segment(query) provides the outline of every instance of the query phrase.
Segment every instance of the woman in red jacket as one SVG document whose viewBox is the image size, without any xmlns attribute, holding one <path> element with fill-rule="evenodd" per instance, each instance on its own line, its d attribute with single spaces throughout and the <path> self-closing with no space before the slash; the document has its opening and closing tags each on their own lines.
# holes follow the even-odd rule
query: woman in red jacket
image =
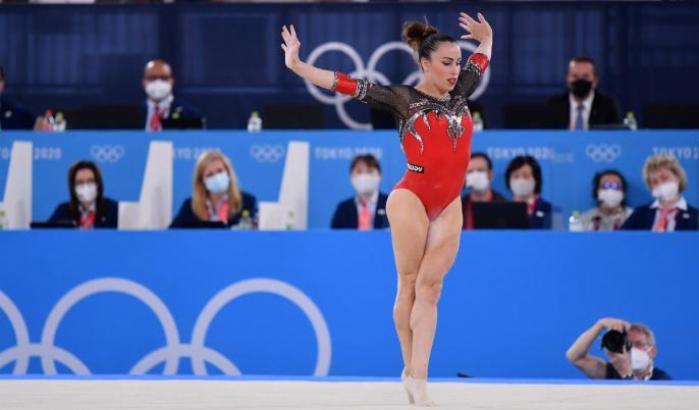
<svg viewBox="0 0 699 410">
<path fill-rule="evenodd" d="M 351 96 L 376 108 L 388 110 L 396 117 L 401 145 L 407 158 L 407 169 L 404 176 L 389 196 L 387 207 L 398 277 L 398 288 L 394 310 L 394 318 L 405 366 L 402 377 L 410 402 L 419 405 L 432 405 L 426 386 L 429 360 L 436 328 L 437 306 L 444 277 L 453 264 L 458 250 L 462 223 L 460 192 L 463 185 L 471 150 L 472 120 L 466 102 L 488 65 L 492 47 L 492 28 L 479 12 L 477 20 L 461 12 L 458 24 L 468 33 L 461 38 L 477 40 L 480 44 L 473 54 L 462 64 L 461 50 L 453 37 L 439 32 L 435 27 L 418 22 L 407 22 L 403 28 L 403 38 L 416 52 L 417 61 L 424 76 L 417 86 L 396 85 L 384 86 L 360 79 L 353 79 L 344 74 L 317 68 L 300 60 L 299 55 L 300 44 L 293 26 L 281 28 L 286 66 L 301 77 L 317 86 Z"/>
</svg>

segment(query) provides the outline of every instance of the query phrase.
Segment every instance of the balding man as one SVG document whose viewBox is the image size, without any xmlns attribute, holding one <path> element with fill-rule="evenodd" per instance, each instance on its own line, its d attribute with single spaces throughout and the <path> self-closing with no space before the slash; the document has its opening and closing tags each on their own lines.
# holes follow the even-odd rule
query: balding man
<svg viewBox="0 0 699 410">
<path fill-rule="evenodd" d="M 157 132 L 166 129 L 205 129 L 205 119 L 194 109 L 174 97 L 173 90 L 175 81 L 172 69 L 168 63 L 161 59 L 148 61 L 145 67 L 142 83 L 147 99 L 144 111 L 144 127 L 146 131 Z"/>
<path fill-rule="evenodd" d="M 621 124 L 621 117 L 618 103 L 615 98 L 606 95 L 598 91 L 599 77 L 593 60 L 588 57 L 576 57 L 569 62 L 566 80 L 568 92 L 551 98 L 547 103 L 548 117 L 546 121 L 550 128 L 577 130 L 587 130 L 593 128 L 617 125 Z"/>
</svg>

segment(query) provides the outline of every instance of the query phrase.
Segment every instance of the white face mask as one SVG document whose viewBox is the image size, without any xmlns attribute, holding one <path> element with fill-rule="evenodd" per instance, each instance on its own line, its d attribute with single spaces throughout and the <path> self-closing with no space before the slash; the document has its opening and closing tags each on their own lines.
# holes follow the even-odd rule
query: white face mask
<svg viewBox="0 0 699 410">
<path fill-rule="evenodd" d="M 229 187 L 230 182 L 230 178 L 227 172 L 223 171 L 213 175 L 205 178 L 205 185 L 207 189 L 210 193 L 221 194 L 227 192 Z"/>
<path fill-rule="evenodd" d="M 97 187 L 96 183 L 92 182 L 84 183 L 75 186 L 75 191 L 76 195 L 82 204 L 91 204 L 96 199 L 97 195 Z"/>
<path fill-rule="evenodd" d="M 379 186 L 380 180 L 380 176 L 373 174 L 362 173 L 354 176 L 351 178 L 351 182 L 357 194 L 364 195 L 372 194 L 377 191 Z"/>
<path fill-rule="evenodd" d="M 649 355 L 646 351 L 633 347 L 630 352 L 631 366 L 632 370 L 637 371 L 645 370 L 649 367 L 651 363 L 651 359 Z"/>
<path fill-rule="evenodd" d="M 487 172 L 477 171 L 467 173 L 466 180 L 466 186 L 473 189 L 474 191 L 483 192 L 487 191 L 490 186 L 490 182 Z"/>
<path fill-rule="evenodd" d="M 613 189 L 602 189 L 598 191 L 598 199 L 602 202 L 602 206 L 606 208 L 615 208 L 620 205 L 623 200 L 624 196 L 623 192 L 619 190 Z"/>
<path fill-rule="evenodd" d="M 158 80 L 154 80 L 147 83 L 145 89 L 146 93 L 149 97 L 151 99 L 155 101 L 161 101 L 166 98 L 171 94 L 172 90 L 172 86 L 171 82 L 159 79 Z"/>
<path fill-rule="evenodd" d="M 515 178 L 510 180 L 510 187 L 512 191 L 515 196 L 524 197 L 528 196 L 534 193 L 536 183 L 534 179 Z"/>
<path fill-rule="evenodd" d="M 676 198 L 679 192 L 679 186 L 678 182 L 673 181 L 669 181 L 656 186 L 652 191 L 652 195 L 657 199 L 666 202 L 668 202 Z"/>
</svg>

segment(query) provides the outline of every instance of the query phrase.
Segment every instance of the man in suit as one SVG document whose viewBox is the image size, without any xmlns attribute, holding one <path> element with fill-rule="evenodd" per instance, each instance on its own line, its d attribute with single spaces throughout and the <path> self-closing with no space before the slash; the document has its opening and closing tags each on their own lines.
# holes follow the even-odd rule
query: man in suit
<svg viewBox="0 0 699 410">
<path fill-rule="evenodd" d="M 35 117 L 29 110 L 19 105 L 15 104 L 5 97 L 4 93 L 5 85 L 5 74 L 4 67 L 0 64 L 0 130 L 30 130 L 34 127 Z"/>
<path fill-rule="evenodd" d="M 385 210 L 388 196 L 378 190 L 381 178 L 381 169 L 378 160 L 371 154 L 357 155 L 353 160 L 350 167 L 350 174 L 351 182 L 356 192 L 355 196 L 339 203 L 333 216 L 331 224 L 332 229 L 351 229 L 366 230 L 388 228 L 389 226 Z"/>
<path fill-rule="evenodd" d="M 608 96 L 598 91 L 599 78 L 593 60 L 588 57 L 576 57 L 571 60 L 568 67 L 566 82 L 568 89 L 567 93 L 552 97 L 547 103 L 547 117 L 545 123 L 551 128 L 578 130 L 586 130 L 597 126 L 614 125 L 621 124 L 621 116 L 618 102 L 614 97 Z"/>
<path fill-rule="evenodd" d="M 174 97 L 173 90 L 175 81 L 171 67 L 166 61 L 159 59 L 148 61 L 145 67 L 142 83 L 147 99 L 143 108 L 143 125 L 146 131 L 156 132 L 168 129 L 204 129 L 206 124 L 205 118 L 200 115 L 196 110 Z"/>
</svg>

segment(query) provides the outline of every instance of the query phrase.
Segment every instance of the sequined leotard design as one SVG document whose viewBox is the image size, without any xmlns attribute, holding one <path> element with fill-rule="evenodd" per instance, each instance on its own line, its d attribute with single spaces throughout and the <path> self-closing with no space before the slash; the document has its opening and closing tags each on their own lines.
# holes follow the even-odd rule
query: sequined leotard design
<svg viewBox="0 0 699 410">
<path fill-rule="evenodd" d="M 403 85 L 383 86 L 363 80 L 354 80 L 341 73 L 336 73 L 334 88 L 337 92 L 350 95 L 374 107 L 391 111 L 396 119 L 402 148 L 407 159 L 407 171 L 395 187 L 407 189 L 414 193 L 422 203 L 430 220 L 434 220 L 454 199 L 460 196 L 470 156 L 472 133 L 472 120 L 467 104 L 467 98 L 476 87 L 482 74 L 488 66 L 488 58 L 483 54 L 478 53 L 470 56 L 460 74 L 456 86 L 446 99 L 440 100 L 423 93 L 412 87 Z"/>
</svg>

